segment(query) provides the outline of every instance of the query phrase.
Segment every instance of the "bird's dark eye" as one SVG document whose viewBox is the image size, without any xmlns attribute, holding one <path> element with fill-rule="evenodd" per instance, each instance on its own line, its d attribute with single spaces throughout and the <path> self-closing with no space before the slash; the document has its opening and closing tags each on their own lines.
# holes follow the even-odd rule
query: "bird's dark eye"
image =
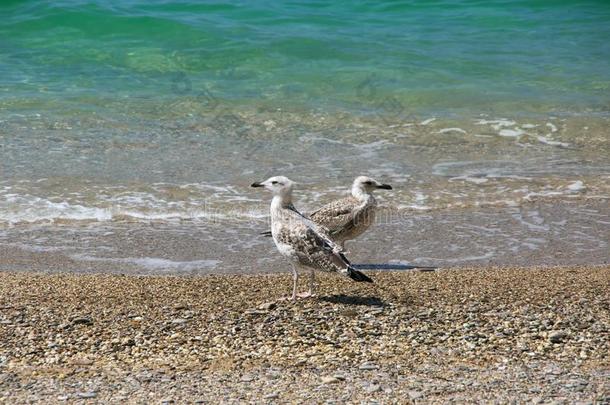
<svg viewBox="0 0 610 405">
<path fill-rule="evenodd" d="M 274 181 L 270 182 L 274 185 L 279 183 L 277 181 Z"/>
<path fill-rule="evenodd" d="M 371 185 L 372 185 L 372 182 L 371 181 L 367 181 L 365 182 L 364 183 L 364 184 Z"/>
</svg>

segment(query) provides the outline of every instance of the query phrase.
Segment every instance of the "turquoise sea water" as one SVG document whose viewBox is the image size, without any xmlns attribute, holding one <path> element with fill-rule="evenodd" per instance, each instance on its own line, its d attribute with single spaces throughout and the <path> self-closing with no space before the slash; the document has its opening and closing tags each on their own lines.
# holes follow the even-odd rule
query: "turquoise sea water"
<svg viewBox="0 0 610 405">
<path fill-rule="evenodd" d="M 474 113 L 608 112 L 610 105 L 610 3 L 606 1 L 399 1 L 283 2 L 249 1 L 224 3 L 189 1 L 126 1 L 118 2 L 69 0 L 49 2 L 23 1 L 0 2 L 0 75 L 2 82 L 0 105 L 3 110 L 54 109 L 69 111 L 121 110 L 134 98 L 141 104 L 143 99 L 153 105 L 189 95 L 199 97 L 200 102 L 280 106 L 291 108 L 342 109 L 367 113 L 381 111 L 392 115 Z"/>
<path fill-rule="evenodd" d="M 610 2 L 541 0 L 467 1 L 216 2 L 164 1 L 0 0 L 0 265 L 11 262 L 2 255 L 63 254 L 59 267 L 80 269 L 107 259 L 110 267 L 132 263 L 177 270 L 213 266 L 242 269 L 244 250 L 251 248 L 247 260 L 267 269 L 269 240 L 261 240 L 257 233 L 267 228 L 268 197 L 248 185 L 279 173 L 299 182 L 294 201 L 304 212 L 344 195 L 355 175 L 368 174 L 395 188 L 379 196 L 383 220 L 361 240 L 376 240 L 376 260 L 393 260 L 452 265 L 498 259 L 498 263 L 566 263 L 556 252 L 573 252 L 570 263 L 608 260 L 610 214 Z M 353 248 L 360 260 L 371 260 L 371 245 Z"/>
</svg>

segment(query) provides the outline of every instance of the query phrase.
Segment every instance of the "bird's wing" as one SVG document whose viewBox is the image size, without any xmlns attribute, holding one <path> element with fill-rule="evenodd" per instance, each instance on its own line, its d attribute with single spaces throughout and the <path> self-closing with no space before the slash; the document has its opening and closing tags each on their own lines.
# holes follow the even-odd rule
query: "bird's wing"
<svg viewBox="0 0 610 405">
<path fill-rule="evenodd" d="M 327 244 L 332 245 L 334 249 L 340 249 L 340 247 L 333 242 L 328 235 L 329 235 L 330 231 L 326 226 L 317 223 L 308 217 L 299 212 L 292 204 L 291 204 L 287 206 L 287 209 L 293 213 L 298 221 L 301 221 L 306 227 L 313 229 L 317 233 L 319 237 L 323 239 Z"/>
<path fill-rule="evenodd" d="M 371 281 L 368 277 L 354 269 L 341 251 L 340 247 L 317 229 L 315 224 L 295 210 L 290 209 L 290 226 L 282 227 L 276 237 L 277 241 L 281 243 L 290 245 L 294 250 L 301 263 L 328 272 L 336 272 L 349 277 L 357 281 Z"/>
<path fill-rule="evenodd" d="M 339 247 L 331 241 L 325 236 L 306 224 L 301 218 L 293 218 L 290 226 L 282 227 L 276 236 L 277 242 L 289 245 L 293 248 L 299 260 L 302 264 L 314 267 L 324 271 L 333 272 L 346 272 L 350 264 L 341 253 Z"/>
<path fill-rule="evenodd" d="M 361 203 L 355 198 L 350 196 L 345 198 L 337 200 L 325 205 L 319 209 L 310 214 L 310 218 L 317 223 L 329 229 L 331 234 L 345 228 L 347 226 L 354 220 L 358 207 Z"/>
</svg>

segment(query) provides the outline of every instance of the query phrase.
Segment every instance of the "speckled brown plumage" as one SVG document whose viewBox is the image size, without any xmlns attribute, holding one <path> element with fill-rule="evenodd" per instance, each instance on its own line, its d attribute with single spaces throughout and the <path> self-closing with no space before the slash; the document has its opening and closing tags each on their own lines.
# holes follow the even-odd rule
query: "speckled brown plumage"
<svg viewBox="0 0 610 405">
<path fill-rule="evenodd" d="M 367 230 L 374 221 L 375 217 L 376 201 L 372 195 L 363 201 L 351 196 L 346 197 L 332 202 L 322 207 L 316 211 L 310 214 L 311 219 L 316 223 L 328 229 L 330 237 L 336 242 L 342 245 L 346 240 L 350 240 L 359 236 Z"/>
<path fill-rule="evenodd" d="M 308 223 L 308 220 L 292 207 L 281 209 L 278 216 L 272 219 L 273 223 L 272 230 L 273 237 L 281 252 L 292 259 L 303 265 L 327 272 L 335 272 L 346 273 L 350 266 L 348 261 L 344 257 L 338 253 L 338 248 L 320 229 L 316 230 L 314 224 Z"/>
<path fill-rule="evenodd" d="M 341 251 L 340 247 L 328 237 L 327 230 L 313 222 L 296 210 L 292 204 L 288 204 L 278 209 L 272 210 L 271 218 L 272 226 L 272 236 L 280 253 L 295 263 L 317 270 L 340 273 L 356 281 L 372 282 L 372 280 L 362 273 L 354 269 Z"/>
</svg>

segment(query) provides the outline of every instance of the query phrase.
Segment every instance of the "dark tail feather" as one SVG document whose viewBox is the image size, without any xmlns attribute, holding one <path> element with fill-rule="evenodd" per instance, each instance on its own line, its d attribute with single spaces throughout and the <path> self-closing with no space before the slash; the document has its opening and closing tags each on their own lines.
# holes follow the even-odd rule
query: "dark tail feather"
<svg viewBox="0 0 610 405">
<path fill-rule="evenodd" d="M 270 237 L 272 236 L 272 232 L 270 231 L 264 231 L 266 232 L 262 232 L 259 234 L 266 237 Z"/>
<path fill-rule="evenodd" d="M 348 270 L 348 276 L 353 280 L 359 282 L 366 282 L 373 283 L 373 280 L 367 276 L 363 273 L 357 270 L 350 266 Z"/>
</svg>

